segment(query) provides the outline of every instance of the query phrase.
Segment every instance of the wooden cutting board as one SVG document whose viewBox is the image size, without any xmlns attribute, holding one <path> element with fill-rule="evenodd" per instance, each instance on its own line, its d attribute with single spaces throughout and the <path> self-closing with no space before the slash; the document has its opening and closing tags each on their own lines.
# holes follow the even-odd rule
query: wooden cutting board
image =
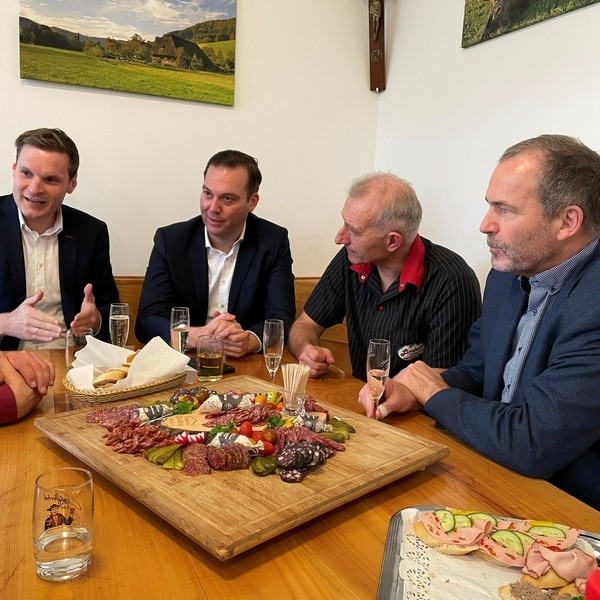
<svg viewBox="0 0 600 600">
<path fill-rule="evenodd" d="M 214 427 L 207 423 L 208 413 L 203 413 L 196 410 L 191 413 L 183 415 L 176 415 L 168 417 L 162 421 L 163 426 L 173 429 L 184 429 L 189 432 L 208 432 Z M 326 420 L 326 413 L 312 412 L 305 413 Z M 263 425 L 253 426 L 253 431 L 264 431 L 268 425 Z"/>
<path fill-rule="evenodd" d="M 257 477 L 250 469 L 229 472 L 213 471 L 210 475 L 190 477 L 179 471 L 165 470 L 142 458 L 116 453 L 103 442 L 104 427 L 86 422 L 86 414 L 97 407 L 87 408 L 36 419 L 35 425 L 53 441 L 125 491 L 219 559 L 226 560 L 318 516 L 441 459 L 449 453 L 448 448 L 337 406 L 318 402 L 332 414 L 355 425 L 356 431 L 345 444 L 346 450 L 338 453 L 323 465 L 312 470 L 302 482 L 293 484 L 285 483 L 277 476 Z M 272 384 L 252 377 L 238 376 L 213 385 L 216 391 L 258 392 L 275 389 Z M 149 401 L 168 400 L 173 390 L 150 395 Z M 143 397 L 120 404 L 145 401 Z M 270 502 L 260 502 L 260 498 L 270 498 Z"/>
</svg>

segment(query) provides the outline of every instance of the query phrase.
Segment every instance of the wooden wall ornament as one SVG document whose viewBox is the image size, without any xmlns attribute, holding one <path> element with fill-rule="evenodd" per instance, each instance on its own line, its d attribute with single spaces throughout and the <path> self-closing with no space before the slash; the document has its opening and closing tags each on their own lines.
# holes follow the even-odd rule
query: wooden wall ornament
<svg viewBox="0 0 600 600">
<path fill-rule="evenodd" d="M 370 87 L 371 91 L 380 92 L 386 90 L 385 75 L 385 39 L 384 16 L 384 0 L 369 0 L 369 52 L 370 74 Z"/>
</svg>

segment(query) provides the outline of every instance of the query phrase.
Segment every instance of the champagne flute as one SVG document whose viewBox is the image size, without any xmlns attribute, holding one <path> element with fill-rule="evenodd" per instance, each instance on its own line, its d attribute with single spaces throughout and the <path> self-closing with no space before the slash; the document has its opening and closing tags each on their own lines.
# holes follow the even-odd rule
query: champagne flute
<svg viewBox="0 0 600 600">
<path fill-rule="evenodd" d="M 371 339 L 368 346 L 366 372 L 367 370 L 367 382 L 372 398 L 374 406 L 374 411 L 373 418 L 377 419 L 377 407 L 384 390 L 389 375 L 391 356 L 391 346 L 389 340 L 381 339 Z"/>
<path fill-rule="evenodd" d="M 263 338 L 263 351 L 267 369 L 271 377 L 271 381 L 273 384 L 282 357 L 284 344 L 284 324 L 282 320 L 273 319 L 269 319 L 264 321 Z"/>
<path fill-rule="evenodd" d="M 125 303 L 114 303 L 110 305 L 110 311 L 109 324 L 111 343 L 124 348 L 127 342 L 129 330 L 129 304 Z"/>
<path fill-rule="evenodd" d="M 190 322 L 189 308 L 185 307 L 174 307 L 171 309 L 170 324 L 170 340 L 172 348 L 182 353 L 186 353 L 187 341 L 189 332 Z"/>
</svg>

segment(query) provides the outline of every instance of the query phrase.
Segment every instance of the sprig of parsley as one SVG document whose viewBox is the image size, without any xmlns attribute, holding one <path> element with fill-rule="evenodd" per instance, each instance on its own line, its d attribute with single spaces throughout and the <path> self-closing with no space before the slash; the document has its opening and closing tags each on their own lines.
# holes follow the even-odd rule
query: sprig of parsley
<svg viewBox="0 0 600 600">
<path fill-rule="evenodd" d="M 278 414 L 274 414 L 269 418 L 268 423 L 268 427 L 273 428 L 281 427 L 285 424 L 285 420 Z"/>
<path fill-rule="evenodd" d="M 194 409 L 194 403 L 191 401 L 182 401 L 175 404 L 173 408 L 173 414 L 187 414 L 191 413 Z"/>
<path fill-rule="evenodd" d="M 225 432 L 225 433 L 230 431 L 236 427 L 236 425 L 232 420 L 226 425 L 217 425 L 208 432 L 207 437 L 206 444 L 210 443 L 218 433 Z"/>
</svg>

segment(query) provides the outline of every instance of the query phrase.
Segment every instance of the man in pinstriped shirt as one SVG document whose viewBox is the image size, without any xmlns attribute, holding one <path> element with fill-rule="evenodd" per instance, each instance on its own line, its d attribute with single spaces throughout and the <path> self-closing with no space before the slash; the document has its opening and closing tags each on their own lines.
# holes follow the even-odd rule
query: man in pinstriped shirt
<svg viewBox="0 0 600 600">
<path fill-rule="evenodd" d="M 289 347 L 302 363 L 311 367 L 311 376 L 321 376 L 335 360 L 330 350 L 319 345 L 319 339 L 325 329 L 346 320 L 353 374 L 360 379 L 366 380 L 366 355 L 369 338 L 389 339 L 392 345 L 391 376 L 419 358 L 436 367 L 449 367 L 456 363 L 466 349 L 468 331 L 480 313 L 480 295 L 479 284 L 473 271 L 460 256 L 421 237 L 418 233 L 422 212 L 418 198 L 409 183 L 389 173 L 370 173 L 354 181 L 342 211 L 343 225 L 334 240 L 343 246 L 327 268 L 308 300 L 301 315 L 294 324 L 290 333 Z"/>
<path fill-rule="evenodd" d="M 528 476 L 545 479 L 600 510 L 600 265 L 600 155 L 571 136 L 544 135 L 519 143 L 505 151 L 491 177 L 486 196 L 489 209 L 479 229 L 487 236 L 493 267 L 486 284 L 481 319 L 472 327 L 469 350 L 456 366 L 440 374 L 423 363 L 415 363 L 387 383 L 383 413 L 423 407 L 426 412 L 452 434 L 500 464 Z M 360 401 L 369 410 L 365 389 Z"/>
</svg>

